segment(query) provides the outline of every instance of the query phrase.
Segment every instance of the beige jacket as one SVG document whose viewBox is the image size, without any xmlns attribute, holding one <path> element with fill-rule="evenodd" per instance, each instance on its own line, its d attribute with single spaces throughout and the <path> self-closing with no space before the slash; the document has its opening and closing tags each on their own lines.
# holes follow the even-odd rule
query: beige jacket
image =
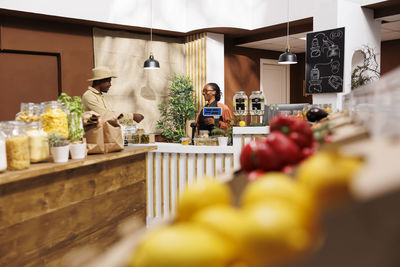
<svg viewBox="0 0 400 267">
<path fill-rule="evenodd" d="M 107 111 L 113 111 L 110 105 L 107 101 L 103 93 L 100 92 L 94 88 L 90 86 L 89 86 L 87 91 L 83 94 L 82 98 L 82 102 L 84 110 L 85 111 L 94 111 L 100 114 L 100 115 L 106 112 Z M 120 113 L 123 114 L 123 119 L 126 120 L 132 120 L 133 118 L 133 114 L 131 113 Z"/>
</svg>

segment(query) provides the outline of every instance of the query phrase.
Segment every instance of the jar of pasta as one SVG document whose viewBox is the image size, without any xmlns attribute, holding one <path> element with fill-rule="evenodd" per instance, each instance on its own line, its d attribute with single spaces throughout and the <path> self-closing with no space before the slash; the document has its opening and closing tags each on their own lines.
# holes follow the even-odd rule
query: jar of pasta
<svg viewBox="0 0 400 267">
<path fill-rule="evenodd" d="M 4 133 L 6 137 L 6 145 L 7 167 L 8 170 L 18 170 L 28 168 L 30 165 L 29 148 L 29 144 L 28 137 L 26 131 L 26 123 L 22 121 L 9 121 L 3 123 L 2 128 Z"/>
<path fill-rule="evenodd" d="M 0 172 L 4 171 L 7 169 L 7 165 L 6 148 L 6 136 L 3 131 L 3 123 L 0 123 Z"/>
<path fill-rule="evenodd" d="M 66 138 L 68 138 L 68 121 L 66 112 L 63 109 L 63 104 L 59 102 L 55 101 L 48 102 L 41 103 L 43 108 L 43 112 L 41 115 L 41 119 L 44 131 L 49 134 L 52 133 L 56 133 L 61 135 Z"/>
<path fill-rule="evenodd" d="M 29 141 L 30 162 L 33 163 L 45 161 L 49 159 L 49 153 L 48 134 L 44 131 L 42 127 L 42 124 L 39 120 L 39 122 L 32 122 L 27 125 L 27 133 Z"/>
<path fill-rule="evenodd" d="M 31 103 L 21 103 L 20 110 L 20 112 L 16 114 L 16 120 L 19 120 L 27 122 L 38 121 L 40 121 L 40 106 L 39 104 Z"/>
</svg>

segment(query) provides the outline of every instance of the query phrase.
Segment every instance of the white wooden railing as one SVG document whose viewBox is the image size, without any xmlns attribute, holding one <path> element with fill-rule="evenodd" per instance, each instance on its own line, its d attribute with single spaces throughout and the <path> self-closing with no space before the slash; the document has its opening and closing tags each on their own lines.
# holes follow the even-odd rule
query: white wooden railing
<svg viewBox="0 0 400 267">
<path fill-rule="evenodd" d="M 147 153 L 147 224 L 150 225 L 156 220 L 172 217 L 176 212 L 176 204 L 181 193 L 198 179 L 202 179 L 206 175 L 218 179 L 218 175 L 230 170 L 240 168 L 239 158 L 242 148 L 245 144 L 258 137 L 269 133 L 269 127 L 234 127 L 233 132 L 233 146 L 190 146 L 178 144 L 164 143 L 154 143 L 158 148 Z"/>
</svg>

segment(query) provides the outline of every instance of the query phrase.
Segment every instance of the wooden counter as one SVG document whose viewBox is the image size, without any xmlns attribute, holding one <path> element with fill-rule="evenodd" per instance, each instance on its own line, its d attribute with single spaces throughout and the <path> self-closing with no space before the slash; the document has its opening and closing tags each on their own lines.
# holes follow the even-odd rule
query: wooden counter
<svg viewBox="0 0 400 267">
<path fill-rule="evenodd" d="M 71 160 L 65 164 L 45 163 L 32 165 L 26 170 L 6 172 L 0 175 L 0 266 L 60 266 L 64 256 L 72 249 L 79 246 L 94 243 L 104 247 L 108 246 L 117 239 L 116 229 L 119 223 L 129 216 L 136 216 L 144 222 L 146 215 L 146 152 L 156 149 L 155 145 L 147 147 L 128 147 L 124 151 L 114 153 L 88 156 L 85 160 Z"/>
</svg>

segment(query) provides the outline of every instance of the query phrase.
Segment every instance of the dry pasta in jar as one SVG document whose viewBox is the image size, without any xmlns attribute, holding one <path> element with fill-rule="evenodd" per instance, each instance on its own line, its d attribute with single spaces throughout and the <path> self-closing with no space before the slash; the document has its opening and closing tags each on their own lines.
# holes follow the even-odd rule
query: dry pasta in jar
<svg viewBox="0 0 400 267">
<path fill-rule="evenodd" d="M 41 119 L 43 126 L 44 131 L 49 134 L 52 133 L 57 133 L 61 135 L 66 138 L 68 138 L 68 123 L 67 114 L 63 110 L 62 103 L 55 101 L 48 102 L 42 103 L 44 112 L 41 115 Z"/>
</svg>

